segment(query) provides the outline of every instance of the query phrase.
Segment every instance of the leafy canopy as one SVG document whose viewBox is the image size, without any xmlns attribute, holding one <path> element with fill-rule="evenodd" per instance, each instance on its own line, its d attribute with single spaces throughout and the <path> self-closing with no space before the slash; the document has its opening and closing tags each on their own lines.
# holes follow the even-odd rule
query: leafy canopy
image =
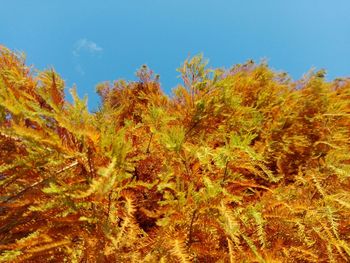
<svg viewBox="0 0 350 263">
<path fill-rule="evenodd" d="M 291 81 L 286 74 L 271 71 L 265 62 L 258 64 L 251 61 L 228 69 L 210 69 L 201 55 L 186 60 L 179 70 L 184 84 L 174 88 L 172 97 L 167 97 L 161 90 L 158 77 L 144 65 L 137 73 L 139 81 L 133 82 L 121 81 L 100 83 L 96 88 L 102 102 L 99 111 L 90 114 L 87 108 L 87 99 L 80 99 L 74 88 L 70 91 L 74 102 L 66 101 L 64 80 L 53 70 L 35 72 L 25 65 L 24 56 L 0 46 L 0 262 L 249 262 L 350 262 L 350 79 L 325 80 L 325 71 L 310 72 L 301 80 Z"/>
</svg>

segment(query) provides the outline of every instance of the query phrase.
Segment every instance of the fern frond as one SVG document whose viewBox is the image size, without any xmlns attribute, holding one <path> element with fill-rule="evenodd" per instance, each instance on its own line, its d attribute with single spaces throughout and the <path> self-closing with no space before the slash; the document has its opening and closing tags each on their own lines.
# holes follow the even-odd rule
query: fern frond
<svg viewBox="0 0 350 263">
<path fill-rule="evenodd" d="M 255 221 L 257 227 L 257 231 L 260 243 L 262 248 L 264 248 L 266 245 L 266 241 L 265 224 L 266 222 L 262 215 L 262 213 L 255 208 L 257 207 L 252 207 L 249 212 L 253 217 Z"/>
<path fill-rule="evenodd" d="M 240 226 L 233 212 L 229 209 L 226 206 L 222 201 L 219 209 L 222 219 L 222 224 L 224 229 L 226 233 L 231 239 L 234 243 L 237 249 L 242 250 L 240 242 L 240 234 L 241 236 Z"/>
<path fill-rule="evenodd" d="M 23 252 L 19 250 L 5 250 L 0 253 L 0 262 L 13 262 L 17 258 L 23 254 Z"/>
<path fill-rule="evenodd" d="M 248 245 L 250 249 L 256 257 L 256 258 L 260 263 L 264 263 L 266 262 L 262 256 L 259 252 L 257 248 L 254 243 L 249 237 L 242 233 L 241 235 L 242 237 Z"/>
<path fill-rule="evenodd" d="M 301 247 L 295 247 L 293 246 L 288 249 L 291 254 L 295 257 L 301 260 L 306 260 L 309 262 L 319 262 L 319 256 L 315 253 L 309 250 L 306 250 Z"/>
<path fill-rule="evenodd" d="M 230 263 L 232 263 L 236 262 L 236 258 L 235 258 L 233 245 L 232 241 L 228 238 L 226 238 L 228 244 L 229 254 Z"/>
<path fill-rule="evenodd" d="M 186 250 L 185 245 L 183 241 L 178 239 L 174 239 L 172 243 L 172 247 L 171 251 L 170 251 L 172 255 L 176 256 L 181 263 L 190 263 L 191 261 L 191 257 Z"/>
</svg>

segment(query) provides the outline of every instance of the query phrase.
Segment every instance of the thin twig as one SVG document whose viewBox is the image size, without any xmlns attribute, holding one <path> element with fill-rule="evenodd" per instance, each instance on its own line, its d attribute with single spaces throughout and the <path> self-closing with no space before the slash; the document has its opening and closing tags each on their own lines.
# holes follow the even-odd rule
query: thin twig
<svg viewBox="0 0 350 263">
<path fill-rule="evenodd" d="M 192 234 L 193 236 L 193 226 L 196 214 L 198 210 L 196 209 L 195 209 L 192 214 L 190 225 L 189 230 L 189 236 L 187 245 L 190 246 L 193 241 Z"/>
<path fill-rule="evenodd" d="M 222 182 L 225 182 L 227 174 L 227 170 L 229 161 L 226 161 L 225 167 L 224 174 Z"/>
<path fill-rule="evenodd" d="M 110 214 L 111 202 L 112 201 L 111 198 L 112 192 L 110 192 L 108 196 L 108 206 L 107 217 L 107 221 L 109 221 Z"/>
<path fill-rule="evenodd" d="M 153 137 L 153 133 L 151 133 L 151 136 L 149 141 L 148 144 L 146 152 L 148 155 L 150 152 L 150 145 Z"/>
<path fill-rule="evenodd" d="M 63 172 L 77 165 L 78 163 L 78 161 L 76 161 L 67 166 L 57 171 L 56 174 L 62 173 Z"/>
</svg>

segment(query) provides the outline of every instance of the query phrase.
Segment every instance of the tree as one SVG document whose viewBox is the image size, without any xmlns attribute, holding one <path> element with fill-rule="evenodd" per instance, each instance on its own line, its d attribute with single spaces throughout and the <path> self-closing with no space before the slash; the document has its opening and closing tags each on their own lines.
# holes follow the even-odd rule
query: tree
<svg viewBox="0 0 350 263">
<path fill-rule="evenodd" d="M 145 65 L 136 73 L 140 80 L 135 82 L 120 81 L 98 84 L 97 91 L 102 100 L 101 108 L 93 114 L 88 111 L 85 99 L 79 99 L 74 89 L 70 91 L 73 98 L 72 104 L 65 99 L 63 79 L 52 69 L 35 73 L 25 63 L 24 56 L 1 46 L 0 54 L 0 261 L 21 262 L 346 262 L 350 260 L 350 195 L 348 190 L 350 186 L 350 80 L 344 79 L 326 82 L 324 72 L 310 72 L 303 80 L 292 82 L 286 74 L 271 71 L 265 63 L 257 64 L 251 61 L 228 69 L 209 69 L 201 55 L 187 60 L 180 69 L 184 83 L 175 89 L 171 98 L 163 94 L 157 77 Z"/>
</svg>

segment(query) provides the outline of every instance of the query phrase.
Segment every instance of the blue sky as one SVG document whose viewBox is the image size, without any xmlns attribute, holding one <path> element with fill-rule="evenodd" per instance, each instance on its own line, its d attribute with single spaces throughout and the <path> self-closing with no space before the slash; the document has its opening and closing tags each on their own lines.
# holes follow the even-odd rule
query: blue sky
<svg viewBox="0 0 350 263">
<path fill-rule="evenodd" d="M 95 86 L 98 82 L 123 78 L 129 80 L 135 79 L 135 72 L 143 63 L 161 75 L 162 89 L 169 94 L 172 88 L 181 83 L 176 70 L 187 57 L 202 53 L 209 59 L 211 67 L 227 67 L 253 59 L 257 62 L 265 58 L 273 69 L 287 72 L 296 80 L 313 67 L 317 69 L 323 68 L 327 69 L 329 79 L 344 76 L 350 76 L 350 4 L 349 0 L 227 0 L 102 0 L 98 1 L 90 0 L 12 0 L 1 2 L 0 29 L 0 43 L 13 50 L 24 51 L 27 55 L 27 63 L 39 69 L 53 67 L 66 81 L 68 88 L 75 84 L 81 97 L 86 93 L 89 98 L 89 109 L 95 109 L 99 102 L 98 97 L 95 92 Z"/>
</svg>

